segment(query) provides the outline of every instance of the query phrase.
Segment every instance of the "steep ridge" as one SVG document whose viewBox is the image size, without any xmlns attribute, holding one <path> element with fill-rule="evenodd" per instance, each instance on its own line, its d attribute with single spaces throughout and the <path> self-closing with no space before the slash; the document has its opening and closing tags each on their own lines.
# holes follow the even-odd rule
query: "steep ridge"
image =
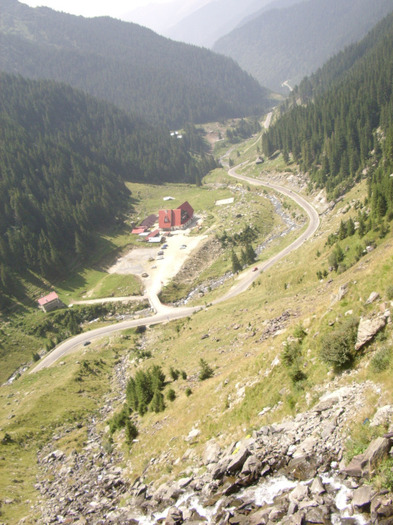
<svg viewBox="0 0 393 525">
<path fill-rule="evenodd" d="M 391 2 L 387 0 L 351 0 L 345 3 L 338 0 L 309 0 L 284 9 L 273 9 L 260 15 L 218 40 L 213 47 L 215 51 L 234 58 L 244 69 L 256 77 L 260 83 L 276 91 L 288 92 L 287 88 L 282 88 L 282 83 L 289 80 L 292 87 L 306 75 L 312 73 L 330 57 L 348 45 L 361 39 L 374 25 L 392 10 Z"/>
</svg>

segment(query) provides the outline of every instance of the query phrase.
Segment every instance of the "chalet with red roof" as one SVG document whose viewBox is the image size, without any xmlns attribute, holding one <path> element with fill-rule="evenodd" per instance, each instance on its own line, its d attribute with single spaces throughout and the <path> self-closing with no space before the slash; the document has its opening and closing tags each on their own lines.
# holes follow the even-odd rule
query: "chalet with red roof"
<svg viewBox="0 0 393 525">
<path fill-rule="evenodd" d="M 38 304 L 39 308 L 43 310 L 44 312 L 48 312 L 64 306 L 62 302 L 60 300 L 56 292 L 55 293 L 54 291 L 49 294 L 45 296 L 38 299 Z"/>
<path fill-rule="evenodd" d="M 194 215 L 194 211 L 190 204 L 186 201 L 177 208 L 175 209 L 159 210 L 159 228 L 168 231 L 178 229 L 184 229 L 190 224 L 192 220 Z"/>
</svg>

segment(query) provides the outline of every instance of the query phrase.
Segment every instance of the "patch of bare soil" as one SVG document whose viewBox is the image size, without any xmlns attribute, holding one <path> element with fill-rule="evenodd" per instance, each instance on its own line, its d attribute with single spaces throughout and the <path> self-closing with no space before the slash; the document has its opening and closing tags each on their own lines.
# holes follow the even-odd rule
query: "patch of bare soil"
<svg viewBox="0 0 393 525">
<path fill-rule="evenodd" d="M 183 265 L 177 275 L 173 278 L 173 282 L 180 284 L 189 284 L 194 282 L 198 276 L 214 262 L 218 258 L 222 255 L 223 250 L 219 241 L 215 238 L 209 238 L 204 242 L 196 252 L 192 254 L 189 258 Z"/>
</svg>

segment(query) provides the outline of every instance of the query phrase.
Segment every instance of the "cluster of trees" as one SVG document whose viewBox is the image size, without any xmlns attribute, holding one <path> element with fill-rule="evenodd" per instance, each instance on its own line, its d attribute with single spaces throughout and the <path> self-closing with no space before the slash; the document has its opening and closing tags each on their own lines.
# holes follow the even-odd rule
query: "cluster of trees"
<svg viewBox="0 0 393 525">
<path fill-rule="evenodd" d="M 73 89 L 50 81 L 32 81 L 0 72 L 1 89 L 0 94 L 0 291 L 11 293 L 15 288 L 16 276 L 28 270 L 50 277 L 62 276 L 76 259 L 82 260 L 92 248 L 96 232 L 122 222 L 123 214 L 130 209 L 130 193 L 123 181 L 136 181 L 156 183 L 167 181 L 194 182 L 201 179 L 216 163 L 206 153 L 206 144 L 198 131 L 189 124 L 182 140 L 173 139 L 167 128 L 154 126 Z"/>
<path fill-rule="evenodd" d="M 126 390 L 126 397 L 129 408 L 133 411 L 143 415 L 149 410 L 157 413 L 163 411 L 165 407 L 164 397 L 162 391 L 165 386 L 165 375 L 160 366 L 156 365 L 146 371 L 140 370 L 136 372 L 135 377 L 131 377 L 128 382 Z"/>
<path fill-rule="evenodd" d="M 256 240 L 258 236 L 258 232 L 257 228 L 248 225 L 238 233 L 235 232 L 232 236 L 225 229 L 221 236 L 218 236 L 218 239 L 223 247 L 225 247 L 229 245 L 236 246 L 240 245 L 244 246 L 251 243 Z"/>
<path fill-rule="evenodd" d="M 380 163 L 377 170 L 374 165 L 369 168 L 370 191 L 373 213 L 382 218 L 392 210 L 393 181 L 390 177 L 392 167 L 393 111 L 393 14 L 382 21 L 364 41 L 342 53 L 308 81 L 304 81 L 299 92 L 294 94 L 292 101 L 294 107 L 282 115 L 263 137 L 263 151 L 268 157 L 279 149 L 288 161 L 290 153 L 303 170 L 310 172 L 311 179 L 318 187 L 325 187 L 331 197 L 337 197 L 362 176 L 362 172 L 369 160 L 371 151 Z M 346 72 L 343 64 L 353 64 Z M 303 97 L 299 105 L 299 93 Z"/>
<path fill-rule="evenodd" d="M 129 113 L 137 113 L 150 121 L 163 122 L 172 127 L 181 126 L 188 122 L 203 122 L 260 113 L 266 109 L 268 93 L 257 81 L 239 67 L 233 60 L 203 49 L 166 39 L 143 27 L 105 17 L 88 19 L 53 11 L 46 8 L 33 9 L 14 0 L 5 0 L 2 4 L 0 31 L 2 42 L 0 69 L 35 79 L 46 78 L 67 83 L 96 97 L 109 101 Z"/>
<path fill-rule="evenodd" d="M 232 143 L 236 143 L 246 139 L 259 132 L 261 128 L 259 121 L 255 118 L 251 119 L 241 119 L 234 126 L 227 129 L 226 134 L 227 139 Z"/>
<path fill-rule="evenodd" d="M 250 265 L 254 263 L 256 259 L 256 253 L 253 248 L 252 245 L 247 243 L 244 248 L 241 248 L 240 259 L 239 258 L 233 249 L 231 255 L 232 269 L 233 273 L 238 273 L 245 267 Z"/>
</svg>

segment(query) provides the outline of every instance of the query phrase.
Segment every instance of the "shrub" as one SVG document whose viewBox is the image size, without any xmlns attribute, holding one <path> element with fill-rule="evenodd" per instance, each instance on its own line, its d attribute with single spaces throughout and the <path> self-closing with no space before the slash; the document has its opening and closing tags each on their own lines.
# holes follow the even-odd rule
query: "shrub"
<svg viewBox="0 0 393 525">
<path fill-rule="evenodd" d="M 387 288 L 386 293 L 386 295 L 388 300 L 393 300 L 393 285 L 391 285 Z"/>
<path fill-rule="evenodd" d="M 288 368 L 292 366 L 300 359 L 301 355 L 301 345 L 297 342 L 293 342 L 285 341 L 284 348 L 281 354 L 281 359 L 284 365 Z"/>
<path fill-rule="evenodd" d="M 179 378 L 180 372 L 180 371 L 175 369 L 172 367 L 170 367 L 170 375 L 173 381 L 175 381 Z"/>
<path fill-rule="evenodd" d="M 189 397 L 192 393 L 192 392 L 191 388 L 187 387 L 185 391 L 186 396 Z"/>
<path fill-rule="evenodd" d="M 214 371 L 213 370 L 204 359 L 201 358 L 199 364 L 200 365 L 199 380 L 202 381 L 212 377 L 214 375 Z"/>
<path fill-rule="evenodd" d="M 125 425 L 125 432 L 126 440 L 128 444 L 131 444 L 138 434 L 138 430 L 134 423 L 132 423 L 128 418 Z"/>
<path fill-rule="evenodd" d="M 10 435 L 6 432 L 4 435 L 4 436 L 1 441 L 1 444 L 4 445 L 10 444 L 14 441 Z"/>
<path fill-rule="evenodd" d="M 302 342 L 307 335 L 307 333 L 301 324 L 300 324 L 296 326 L 293 333 L 293 337 L 295 337 L 300 342 Z"/>
<path fill-rule="evenodd" d="M 391 358 L 391 352 L 390 348 L 384 347 L 377 351 L 376 353 L 372 358 L 370 363 L 372 371 L 376 373 L 382 372 L 388 368 L 390 364 Z"/>
<path fill-rule="evenodd" d="M 299 341 L 293 341 L 291 342 L 287 341 L 281 354 L 281 359 L 284 365 L 288 370 L 288 374 L 293 384 L 295 384 L 305 380 L 307 378 L 306 374 L 302 371 L 302 350 L 301 345 Z"/>
<path fill-rule="evenodd" d="M 167 393 L 167 399 L 170 401 L 174 401 L 176 398 L 176 394 L 174 390 L 173 389 L 169 389 Z"/>
<path fill-rule="evenodd" d="M 165 404 L 163 395 L 160 391 L 156 390 L 154 394 L 152 399 L 149 405 L 149 410 L 154 412 L 157 413 L 161 412 L 165 410 Z"/>
<path fill-rule="evenodd" d="M 298 383 L 307 379 L 307 376 L 303 370 L 297 365 L 296 365 L 289 370 L 289 376 L 291 380 L 294 384 Z"/>
<path fill-rule="evenodd" d="M 125 404 L 119 412 L 115 413 L 111 419 L 109 421 L 109 426 L 110 434 L 114 434 L 114 432 L 120 429 L 125 427 L 127 422 L 129 419 L 130 411 L 129 407 Z"/>
<path fill-rule="evenodd" d="M 358 319 L 351 318 L 333 331 L 326 334 L 321 338 L 321 344 L 320 355 L 323 360 L 337 370 L 341 370 L 351 366 L 355 357 L 355 345 L 357 334 Z"/>
</svg>

